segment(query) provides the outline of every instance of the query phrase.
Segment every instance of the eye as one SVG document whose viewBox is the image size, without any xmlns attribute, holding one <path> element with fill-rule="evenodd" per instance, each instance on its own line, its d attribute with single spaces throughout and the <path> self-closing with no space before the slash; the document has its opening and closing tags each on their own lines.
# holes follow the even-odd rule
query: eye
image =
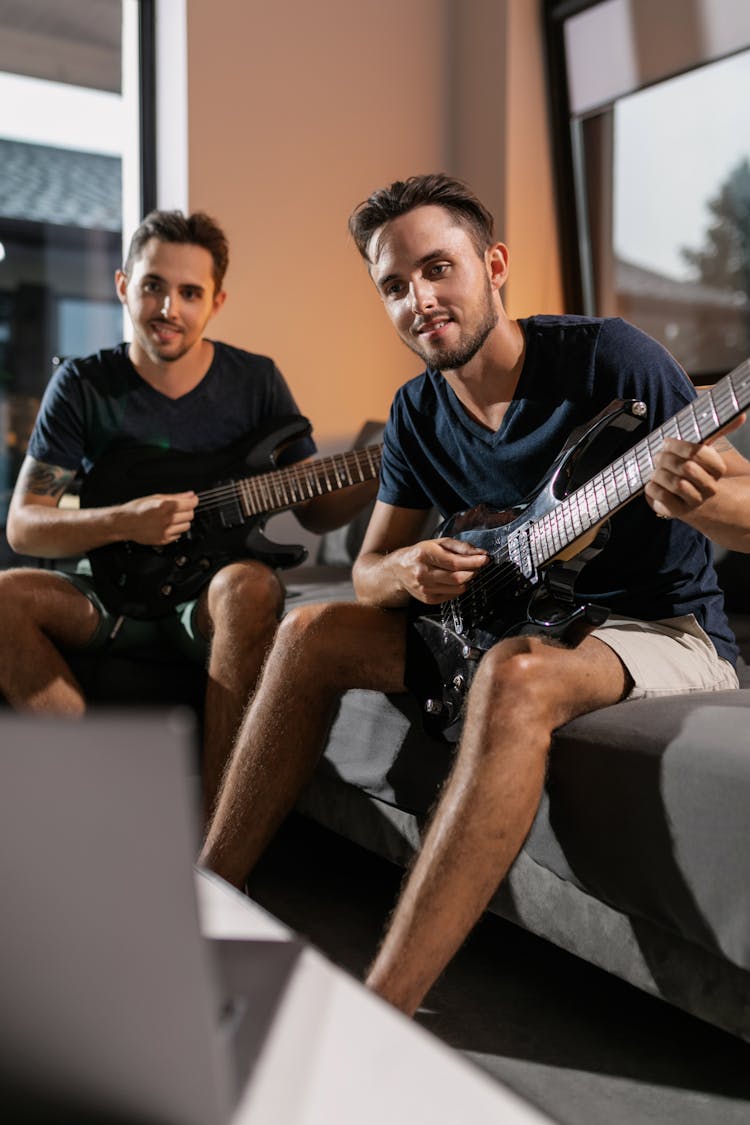
<svg viewBox="0 0 750 1125">
<path fill-rule="evenodd" d="M 391 281 L 384 287 L 384 296 L 389 297 L 398 297 L 403 291 L 404 287 L 402 281 Z"/>
<path fill-rule="evenodd" d="M 426 271 L 430 277 L 439 277 L 446 273 L 449 268 L 449 264 L 445 262 L 438 262 L 430 265 Z"/>
<path fill-rule="evenodd" d="M 160 293 L 162 288 L 161 283 L 154 279 L 145 279 L 142 284 L 142 291 L 147 294 L 151 295 Z"/>
<path fill-rule="evenodd" d="M 188 300 L 196 300 L 200 298 L 202 294 L 202 290 L 199 287 L 187 286 L 182 291 L 184 298 Z"/>
</svg>

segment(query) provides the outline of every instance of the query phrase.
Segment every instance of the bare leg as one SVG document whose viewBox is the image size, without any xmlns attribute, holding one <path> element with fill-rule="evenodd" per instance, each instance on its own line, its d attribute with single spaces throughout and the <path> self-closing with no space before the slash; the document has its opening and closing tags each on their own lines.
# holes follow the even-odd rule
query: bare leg
<svg viewBox="0 0 750 1125">
<path fill-rule="evenodd" d="M 322 753 L 336 703 L 345 690 L 358 687 L 389 691 L 403 691 L 405 621 L 402 613 L 357 605 L 334 604 L 299 608 L 283 619 L 254 699 L 242 725 L 199 862 L 240 886 L 308 781 Z"/>
<path fill-rule="evenodd" d="M 11 706 L 17 710 L 73 717 L 80 717 L 85 712 L 85 701 L 81 688 L 57 646 L 76 647 L 84 645 L 94 633 L 99 620 L 99 613 L 88 599 L 69 582 L 50 571 L 21 568 L 0 572 L 0 692 Z"/>
<path fill-rule="evenodd" d="M 503 642 L 486 654 L 477 672 L 467 704 L 467 720 L 455 766 L 438 803 L 422 849 L 407 880 L 380 951 L 366 981 L 371 988 L 406 1013 L 411 1015 L 475 924 L 521 848 L 540 801 L 552 731 L 575 716 L 618 701 L 624 694 L 629 680 L 616 654 L 596 638 L 588 638 L 577 649 L 569 650 L 541 643 L 538 639 L 517 637 Z"/>
<path fill-rule="evenodd" d="M 283 588 L 274 572 L 260 562 L 244 560 L 225 566 L 212 580 L 199 606 L 198 626 L 211 640 L 205 703 L 203 759 L 203 794 L 206 819 L 212 811 L 225 766 L 245 709 L 254 691 L 264 661 L 277 629 L 284 598 Z"/>
</svg>

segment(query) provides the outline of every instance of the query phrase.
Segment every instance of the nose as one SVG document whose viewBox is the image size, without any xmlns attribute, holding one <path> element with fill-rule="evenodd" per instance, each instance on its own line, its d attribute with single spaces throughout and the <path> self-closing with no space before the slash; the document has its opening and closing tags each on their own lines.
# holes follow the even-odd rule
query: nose
<svg viewBox="0 0 750 1125">
<path fill-rule="evenodd" d="M 172 304 L 172 299 L 169 294 L 166 294 L 163 299 L 163 303 L 160 312 L 165 319 L 169 318 L 170 311 Z"/>
<path fill-rule="evenodd" d="M 436 306 L 436 301 L 434 291 L 430 282 L 423 278 L 413 280 L 410 284 L 410 302 L 413 313 L 422 314 L 428 312 Z"/>
</svg>

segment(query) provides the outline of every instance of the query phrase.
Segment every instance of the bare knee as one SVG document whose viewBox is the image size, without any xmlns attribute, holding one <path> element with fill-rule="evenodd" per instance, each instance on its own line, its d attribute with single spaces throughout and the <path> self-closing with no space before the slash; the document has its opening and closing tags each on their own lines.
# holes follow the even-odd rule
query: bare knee
<svg viewBox="0 0 750 1125">
<path fill-rule="evenodd" d="M 226 626 L 236 621 L 245 628 L 255 622 L 275 622 L 279 617 L 283 604 L 283 589 L 275 573 L 266 565 L 254 560 L 243 560 L 228 565 L 220 570 L 211 581 L 207 594 L 207 610 L 213 629 L 218 625 Z"/>
<path fill-rule="evenodd" d="M 318 603 L 294 608 L 284 616 L 279 628 L 278 646 L 289 652 L 300 652 L 306 658 L 325 655 L 328 651 L 338 651 L 354 638 L 351 622 L 359 607 L 343 603 Z"/>
<path fill-rule="evenodd" d="M 279 660 L 320 682 L 343 691 L 351 688 L 364 688 L 389 692 L 403 690 L 404 619 L 399 614 L 353 603 L 325 603 L 298 607 L 289 612 L 282 620 L 273 653 Z"/>
<path fill-rule="evenodd" d="M 500 643 L 488 651 L 480 663 L 472 688 L 470 705 L 488 708 L 507 717 L 511 709 L 516 716 L 523 716 L 526 722 L 549 727 L 550 734 L 557 722 L 560 690 L 559 669 L 549 659 L 550 647 L 536 637 L 516 637 Z"/>
<path fill-rule="evenodd" d="M 34 600 L 38 600 L 40 585 L 40 578 L 44 577 L 45 572 L 33 569 L 19 568 L 8 569 L 0 572 L 0 604 L 4 610 L 16 611 L 22 605 L 26 610 Z"/>
<path fill-rule="evenodd" d="M 30 629 L 40 630 L 57 642 L 75 647 L 85 644 L 93 633 L 99 621 L 99 614 L 89 599 L 70 582 L 51 571 L 29 568 L 13 568 L 0 572 L 0 614 L 4 623 L 5 636 L 13 638 Z"/>
</svg>

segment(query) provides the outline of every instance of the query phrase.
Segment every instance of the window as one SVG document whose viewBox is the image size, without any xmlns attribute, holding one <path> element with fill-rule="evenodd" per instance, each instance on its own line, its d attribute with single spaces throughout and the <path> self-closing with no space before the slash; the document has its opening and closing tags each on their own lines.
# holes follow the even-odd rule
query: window
<svg viewBox="0 0 750 1125">
<path fill-rule="evenodd" d="M 557 94 L 558 165 L 566 257 L 572 259 L 567 278 L 568 307 L 591 315 L 622 315 L 665 344 L 697 382 L 711 381 L 750 354 L 750 98 L 750 9 L 727 0 L 686 0 L 676 7 L 670 0 L 605 0 L 599 4 L 547 5 L 551 83 Z"/>
<path fill-rule="evenodd" d="M 122 311 L 113 289 L 113 274 L 122 261 L 123 212 L 143 214 L 142 149 L 139 111 L 130 104 L 143 86 L 140 70 L 151 4 L 127 0 L 4 0 L 0 17 L 0 526 L 4 525 L 10 496 L 39 404 L 56 356 L 87 354 L 123 338 Z M 10 554 L 4 547 L 2 561 Z"/>
</svg>

